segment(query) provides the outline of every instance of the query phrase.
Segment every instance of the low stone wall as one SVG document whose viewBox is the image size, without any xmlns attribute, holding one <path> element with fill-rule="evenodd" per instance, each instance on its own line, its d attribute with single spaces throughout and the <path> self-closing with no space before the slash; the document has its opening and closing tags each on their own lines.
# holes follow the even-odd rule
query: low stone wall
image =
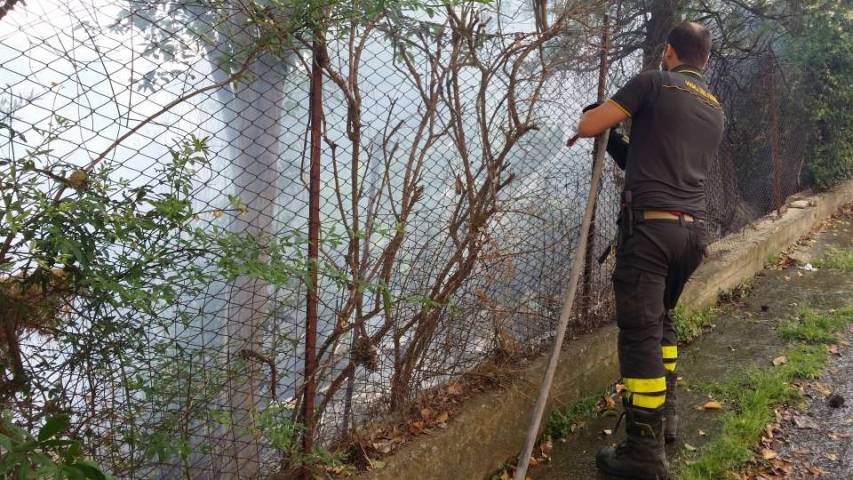
<svg viewBox="0 0 853 480">
<path fill-rule="evenodd" d="M 462 411 L 448 422 L 447 428 L 416 439 L 385 459 L 384 467 L 358 476 L 359 480 L 479 480 L 498 469 L 501 463 L 511 458 L 521 450 L 531 412 L 548 359 L 543 357 L 531 362 L 507 388 L 481 394 L 468 400 Z M 730 290 L 762 270 L 769 257 L 784 250 L 846 204 L 853 201 L 853 180 L 829 192 L 799 199 L 808 201 L 808 208 L 789 208 L 780 216 L 770 215 L 749 226 L 746 231 L 723 239 L 709 247 L 709 256 L 685 288 L 681 303 L 689 309 L 702 309 L 714 304 L 720 292 Z M 618 378 L 618 362 L 616 348 L 617 328 L 609 325 L 567 343 L 562 354 L 548 408 L 567 405 L 601 391 Z"/>
<path fill-rule="evenodd" d="M 849 181 L 831 191 L 816 195 L 797 198 L 796 202 L 808 205 L 804 208 L 789 208 L 780 216 L 771 214 L 746 227 L 745 231 L 722 239 L 709 247 L 709 257 L 693 276 L 682 295 L 680 303 L 690 309 L 702 309 L 714 305 L 721 292 L 729 291 L 762 270 L 770 257 L 783 251 L 836 212 L 843 206 L 853 201 L 853 181 Z"/>
</svg>

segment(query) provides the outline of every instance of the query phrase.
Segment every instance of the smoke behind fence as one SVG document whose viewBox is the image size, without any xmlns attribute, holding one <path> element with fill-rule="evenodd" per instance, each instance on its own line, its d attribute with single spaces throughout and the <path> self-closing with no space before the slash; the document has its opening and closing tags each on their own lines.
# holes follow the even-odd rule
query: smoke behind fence
<svg viewBox="0 0 853 480">
<path fill-rule="evenodd" d="M 13 134 L 2 137 L 2 170 L 27 157 L 46 170 L 68 171 L 96 160 L 130 188 L 147 185 L 187 137 L 205 138 L 208 162 L 195 166 L 190 197 L 195 213 L 188 230 L 252 239 L 256 248 L 212 250 L 194 258 L 192 265 L 215 275 L 202 284 L 183 279 L 178 265 L 173 272 L 179 294 L 159 311 L 156 321 L 129 308 L 112 312 L 143 341 L 122 352 L 121 341 L 110 341 L 110 355 L 100 355 L 99 337 L 78 343 L 92 313 L 67 314 L 57 332 L 23 331 L 20 341 L 30 388 L 7 396 L 5 405 L 22 424 L 37 428 L 51 407 L 69 412 L 89 452 L 119 477 L 249 478 L 279 469 L 281 456 L 297 448 L 285 440 L 298 437 L 304 377 L 309 166 L 311 41 L 258 49 L 257 12 L 244 12 L 238 1 L 211 8 L 204 3 L 100 0 L 92 2 L 31 2 L 8 13 L 0 25 L 0 118 Z M 371 422 L 406 409 L 411 401 L 486 364 L 504 366 L 541 352 L 552 338 L 588 192 L 592 141 L 566 147 L 582 107 L 595 101 L 601 30 L 600 5 L 571 5 L 565 21 L 547 40 L 522 2 L 507 2 L 499 16 L 484 6 L 482 16 L 390 18 L 329 33 L 322 95 L 318 347 L 316 435 L 321 445 L 331 445 Z M 775 209 L 783 198 L 803 189 L 804 145 L 791 133 L 797 127 L 798 104 L 787 99 L 772 58 L 752 57 L 733 63 L 716 58 L 708 73 L 727 110 L 727 136 L 708 177 L 709 230 L 713 238 L 737 233 L 751 221 Z M 592 266 L 569 331 L 575 335 L 612 320 L 611 259 Z M 598 203 L 592 247 L 595 259 L 612 246 L 622 175 L 609 161 Z M 611 94 L 643 67 L 642 52 L 613 54 L 606 87 Z M 276 265 L 278 274 L 228 264 L 229 258 Z M 5 276 L 24 269 L 25 246 L 19 259 L 10 254 L 1 268 Z"/>
</svg>

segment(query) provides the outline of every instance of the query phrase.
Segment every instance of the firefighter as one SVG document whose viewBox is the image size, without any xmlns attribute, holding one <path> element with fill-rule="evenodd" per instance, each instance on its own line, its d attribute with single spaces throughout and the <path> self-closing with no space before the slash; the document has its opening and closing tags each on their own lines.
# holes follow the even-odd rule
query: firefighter
<svg viewBox="0 0 853 480">
<path fill-rule="evenodd" d="M 626 389 L 623 399 L 627 439 L 617 446 L 601 449 L 596 456 L 597 468 L 608 474 L 621 477 L 656 480 L 668 478 L 664 442 L 676 440 L 677 428 L 675 401 L 677 342 L 672 313 L 685 284 L 704 257 L 706 207 L 704 188 L 708 168 L 717 151 L 723 135 L 724 115 L 719 101 L 710 91 L 702 73 L 710 56 L 711 33 L 699 23 L 685 22 L 678 25 L 669 33 L 660 71 L 645 71 L 631 80 L 604 104 L 585 109 L 576 132 L 581 137 L 595 137 L 626 120 L 631 119 L 630 138 L 628 142 L 619 134 L 613 134 L 607 150 L 626 172 L 616 251 L 616 266 L 612 277 L 619 331 L 618 346 L 621 376 Z"/>
</svg>

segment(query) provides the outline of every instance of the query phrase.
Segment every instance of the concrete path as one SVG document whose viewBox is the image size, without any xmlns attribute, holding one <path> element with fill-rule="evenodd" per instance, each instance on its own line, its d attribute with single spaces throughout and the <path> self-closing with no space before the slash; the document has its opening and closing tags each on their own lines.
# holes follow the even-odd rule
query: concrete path
<svg viewBox="0 0 853 480">
<path fill-rule="evenodd" d="M 796 264 L 776 269 L 767 269 L 756 278 L 748 295 L 734 304 L 723 306 L 715 317 L 712 328 L 693 344 L 681 349 L 679 373 L 682 378 L 679 400 L 681 411 L 681 440 L 667 450 L 670 462 L 677 466 L 686 450 L 701 448 L 719 429 L 722 412 L 713 410 L 698 411 L 693 408 L 708 400 L 691 385 L 716 382 L 754 366 L 768 366 L 786 347 L 775 331 L 781 321 L 791 317 L 802 307 L 839 308 L 853 300 L 853 273 L 831 270 L 805 271 Z M 564 442 L 555 442 L 551 463 L 543 463 L 531 469 L 530 476 L 535 480 L 558 479 L 572 479 L 585 480 L 610 478 L 597 472 L 594 465 L 594 453 L 600 447 L 618 442 L 624 434 L 622 430 L 612 435 L 604 434 L 615 426 L 615 415 L 585 419 L 577 432 Z M 816 234 L 812 240 L 804 242 L 792 256 L 807 263 L 833 247 L 853 248 L 853 215 L 849 211 L 846 216 L 828 225 L 826 230 Z M 853 397 L 850 353 L 848 349 L 845 364 L 837 366 L 837 373 L 826 381 L 839 383 L 839 390 L 846 389 L 847 409 L 834 412 L 824 429 L 842 432 L 853 430 L 853 423 L 845 431 L 837 424 L 851 418 Z M 850 469 L 853 439 L 839 438 L 847 447 L 834 449 L 838 466 L 846 471 L 821 478 L 853 479 Z M 813 415 L 827 417 L 822 405 L 815 405 Z M 821 463 L 822 468 L 830 469 L 828 464 Z"/>
<path fill-rule="evenodd" d="M 772 480 L 781 479 L 800 480 L 820 478 L 825 479 L 853 479 L 853 346 L 853 327 L 847 333 L 845 341 L 840 342 L 830 357 L 826 375 L 817 382 L 804 382 L 802 386 L 805 394 L 810 399 L 809 406 L 801 411 L 789 410 L 781 413 L 782 422 L 769 447 L 780 455 L 775 459 L 745 477 L 751 480 Z M 800 253 L 800 261 L 812 261 L 815 255 L 833 244 L 853 249 L 853 223 L 848 216 L 822 234 L 813 250 Z M 853 289 L 848 294 L 848 299 L 853 302 Z"/>
</svg>

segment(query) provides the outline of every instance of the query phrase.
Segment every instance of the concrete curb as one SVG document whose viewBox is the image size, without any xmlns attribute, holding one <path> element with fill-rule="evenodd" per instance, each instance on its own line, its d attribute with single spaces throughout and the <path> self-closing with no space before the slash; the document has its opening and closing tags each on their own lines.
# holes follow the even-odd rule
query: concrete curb
<svg viewBox="0 0 853 480">
<path fill-rule="evenodd" d="M 853 181 L 849 181 L 831 191 L 798 199 L 807 202 L 808 208 L 788 208 L 781 217 L 771 214 L 750 225 L 745 232 L 732 235 L 720 240 L 709 247 L 709 256 L 687 285 L 681 299 L 680 303 L 689 309 L 700 310 L 714 305 L 721 292 L 729 291 L 761 271 L 771 256 L 780 253 L 814 228 L 821 222 L 835 213 L 844 205 L 853 201 Z"/>
<path fill-rule="evenodd" d="M 484 393 L 468 400 L 462 411 L 449 422 L 447 428 L 411 442 L 386 459 L 384 467 L 358 476 L 359 480 L 479 480 L 498 469 L 501 463 L 513 457 L 520 450 L 547 359 L 543 357 L 535 360 L 521 370 L 512 385 L 498 391 Z M 730 290 L 762 270 L 769 256 L 782 251 L 853 199 L 853 180 L 829 192 L 804 198 L 811 206 L 807 208 L 790 208 L 781 217 L 771 214 L 748 227 L 748 231 L 727 237 L 709 247 L 709 256 L 686 287 L 680 302 L 690 310 L 699 310 L 714 305 L 720 292 Z M 618 361 L 616 349 L 617 330 L 614 325 L 608 325 L 571 341 L 561 358 L 548 408 L 567 405 L 601 391 L 618 377 Z"/>
</svg>

